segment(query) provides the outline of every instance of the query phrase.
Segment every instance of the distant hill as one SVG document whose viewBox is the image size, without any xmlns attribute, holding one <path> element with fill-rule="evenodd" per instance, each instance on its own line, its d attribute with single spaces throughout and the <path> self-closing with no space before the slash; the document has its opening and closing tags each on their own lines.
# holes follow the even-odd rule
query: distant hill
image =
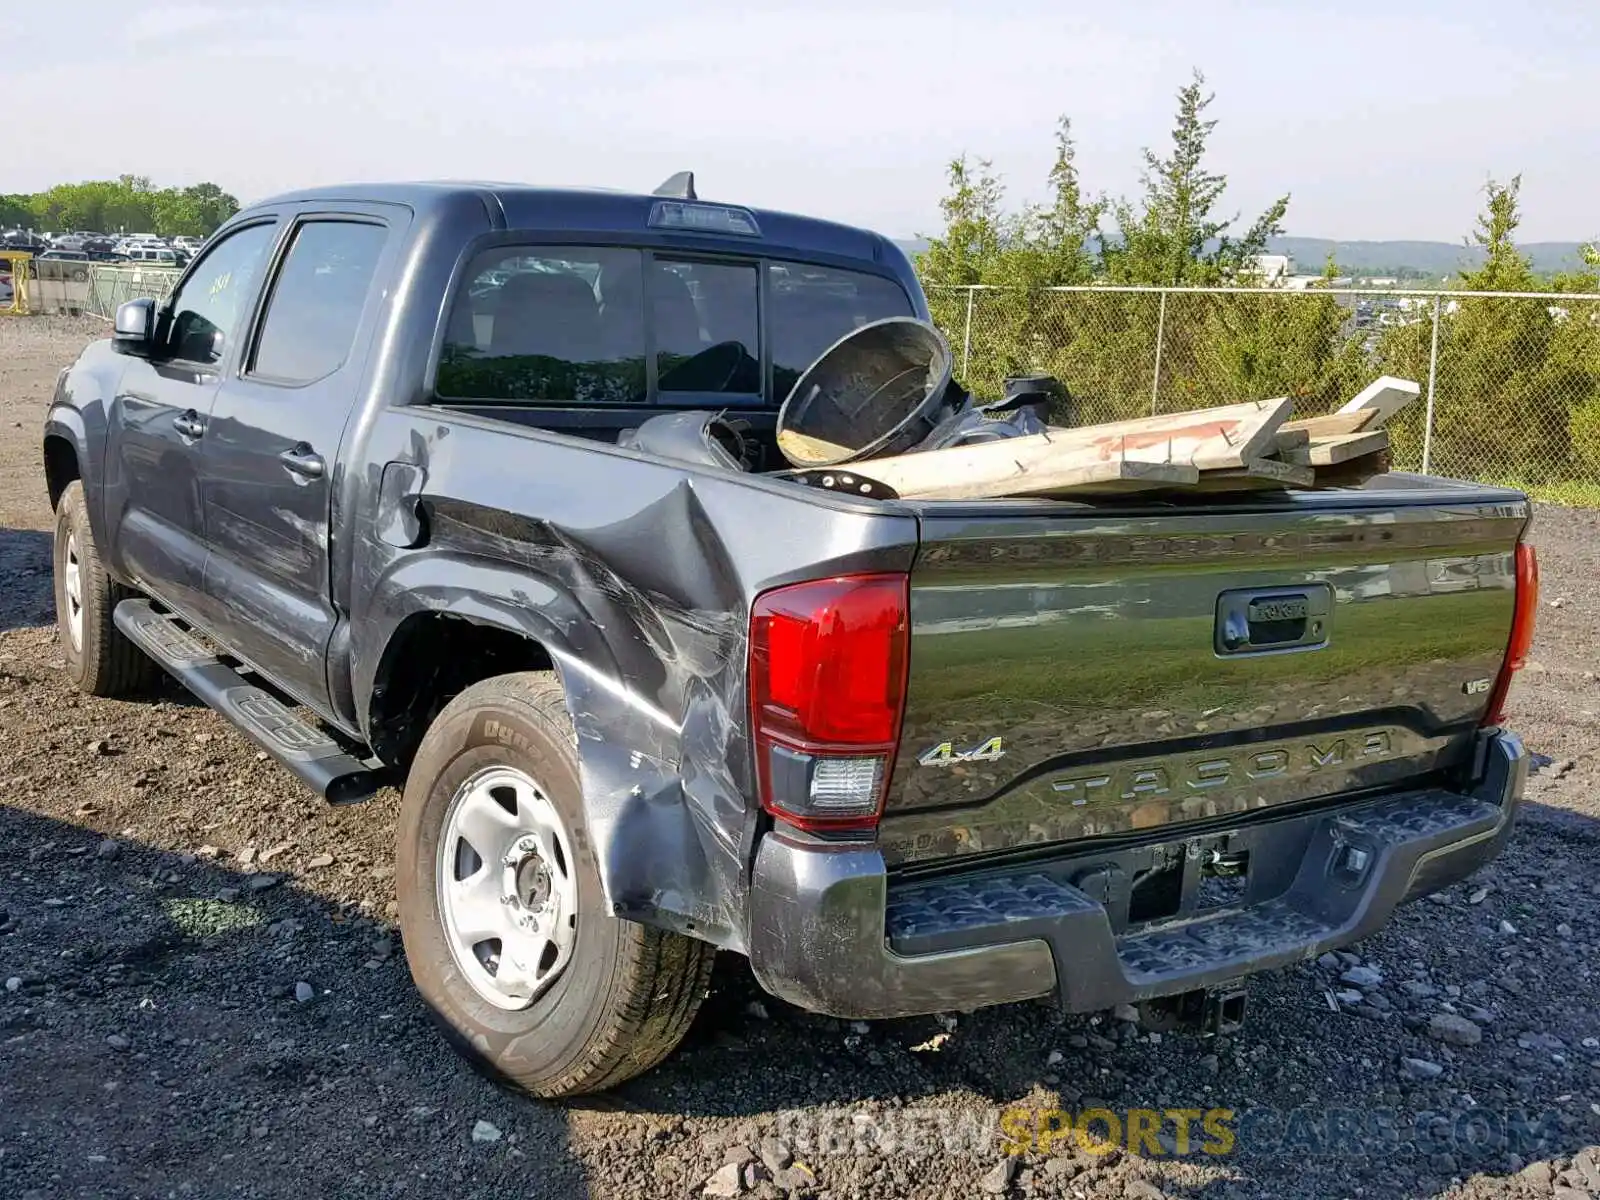
<svg viewBox="0 0 1600 1200">
<path fill-rule="evenodd" d="M 1282 237 L 1269 240 L 1269 252 L 1293 256 L 1297 269 L 1303 273 L 1319 270 L 1331 250 L 1340 268 L 1362 274 L 1395 274 L 1405 270 L 1431 276 L 1449 275 L 1482 264 L 1482 249 L 1449 242 L 1340 240 L 1305 237 Z M 1528 255 L 1536 272 L 1547 273 L 1581 269 L 1580 243 L 1574 242 L 1526 243 L 1519 248 Z"/>
<path fill-rule="evenodd" d="M 1269 240 L 1269 253 L 1291 255 L 1299 273 L 1319 272 L 1331 249 L 1340 268 L 1359 274 L 1374 275 L 1410 274 L 1438 278 L 1477 266 L 1484 260 L 1481 249 L 1450 242 L 1342 240 L 1307 237 L 1282 237 Z M 1524 244 L 1520 249 L 1530 257 L 1534 271 L 1541 273 L 1576 270 L 1583 266 L 1578 242 L 1544 242 Z M 912 257 L 927 249 L 927 239 L 897 239 L 896 244 Z"/>
</svg>

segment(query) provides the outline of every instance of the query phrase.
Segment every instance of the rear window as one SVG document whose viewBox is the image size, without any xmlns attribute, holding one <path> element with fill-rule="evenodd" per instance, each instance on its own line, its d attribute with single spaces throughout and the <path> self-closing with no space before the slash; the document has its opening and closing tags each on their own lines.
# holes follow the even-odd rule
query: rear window
<svg viewBox="0 0 1600 1200">
<path fill-rule="evenodd" d="M 774 399 L 781 404 L 802 372 L 833 343 L 859 326 L 888 317 L 914 315 L 909 298 L 899 285 L 887 279 L 856 272 L 792 263 L 769 264 L 771 311 L 769 319 Z"/>
<path fill-rule="evenodd" d="M 655 339 L 659 391 L 663 393 L 707 393 L 759 397 L 762 391 L 758 326 L 759 275 L 757 265 L 680 261 L 662 257 L 653 260 L 650 276 L 651 303 L 650 316 Z"/>
<path fill-rule="evenodd" d="M 895 282 L 861 273 L 788 262 L 701 260 L 628 248 L 503 246 L 476 255 L 450 308 L 435 390 L 440 398 L 576 406 L 694 403 L 693 395 L 721 395 L 736 403 L 782 402 L 800 374 L 825 348 L 856 327 L 884 317 L 912 315 L 911 300 Z M 764 327 L 774 369 L 770 388 L 762 386 L 761 270 L 766 270 L 769 308 Z M 651 394 L 651 355 L 656 383 Z"/>
</svg>

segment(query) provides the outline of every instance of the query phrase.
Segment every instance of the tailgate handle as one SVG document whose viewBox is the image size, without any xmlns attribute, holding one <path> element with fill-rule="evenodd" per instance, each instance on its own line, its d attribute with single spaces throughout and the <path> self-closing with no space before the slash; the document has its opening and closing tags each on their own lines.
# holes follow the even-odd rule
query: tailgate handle
<svg viewBox="0 0 1600 1200">
<path fill-rule="evenodd" d="M 1219 595 L 1215 631 L 1215 650 L 1218 655 L 1234 655 L 1318 648 L 1327 644 L 1332 608 L 1332 590 L 1327 584 L 1313 584 L 1296 588 L 1242 589 L 1225 592 Z"/>
</svg>

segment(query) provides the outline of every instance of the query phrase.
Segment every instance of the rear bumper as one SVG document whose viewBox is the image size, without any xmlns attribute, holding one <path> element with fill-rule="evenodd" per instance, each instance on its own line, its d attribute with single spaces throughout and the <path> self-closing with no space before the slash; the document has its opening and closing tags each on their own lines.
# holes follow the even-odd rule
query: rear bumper
<svg viewBox="0 0 1600 1200">
<path fill-rule="evenodd" d="M 841 1017 L 888 1018 L 999 1004 L 1055 994 L 1066 1010 L 1085 1011 L 1212 986 L 1249 973 L 1304 959 L 1367 936 L 1386 924 L 1397 906 L 1460 880 L 1496 855 L 1507 839 L 1526 778 L 1527 756 L 1518 737 L 1502 731 L 1484 735 L 1479 783 L 1467 794 L 1433 788 L 1399 792 L 1354 805 L 1270 821 L 1253 830 L 1251 892 L 1243 903 L 1135 926 L 1118 936 L 1113 890 L 1096 892 L 1104 863 L 1078 858 L 892 885 L 876 848 L 828 848 L 769 833 L 759 844 L 752 881 L 749 942 L 752 969 L 768 992 L 806 1009 Z"/>
</svg>

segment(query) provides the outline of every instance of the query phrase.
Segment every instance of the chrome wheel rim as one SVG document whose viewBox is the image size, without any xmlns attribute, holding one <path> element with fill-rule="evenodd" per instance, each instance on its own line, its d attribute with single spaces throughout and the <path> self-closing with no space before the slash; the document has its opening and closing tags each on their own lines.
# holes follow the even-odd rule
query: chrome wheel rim
<svg viewBox="0 0 1600 1200">
<path fill-rule="evenodd" d="M 529 775 L 512 767 L 496 766 L 475 773 L 458 788 L 447 809 L 436 868 L 439 909 L 446 939 L 457 967 L 481 998 L 508 1011 L 526 1008 L 556 980 L 569 960 L 576 935 L 577 893 L 574 858 L 566 828 L 551 799 Z"/>
<path fill-rule="evenodd" d="M 72 647 L 76 650 L 81 650 L 84 619 L 82 597 L 82 567 L 74 534 L 68 534 L 64 554 L 63 570 L 66 607 L 66 628 Z"/>
</svg>

